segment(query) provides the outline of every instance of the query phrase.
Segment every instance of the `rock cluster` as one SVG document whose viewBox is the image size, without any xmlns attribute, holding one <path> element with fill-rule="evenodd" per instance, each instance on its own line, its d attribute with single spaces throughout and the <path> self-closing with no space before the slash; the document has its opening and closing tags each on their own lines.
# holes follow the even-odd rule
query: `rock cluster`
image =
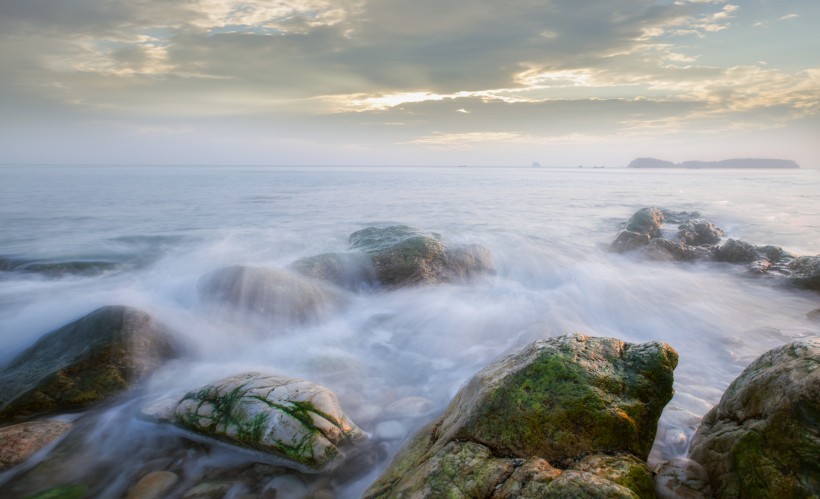
<svg viewBox="0 0 820 499">
<path fill-rule="evenodd" d="M 672 372 L 677 363 L 677 353 L 663 343 L 631 344 L 612 339 L 573 335 L 538 341 L 520 352 L 487 367 L 472 378 L 455 397 L 443 415 L 414 436 L 398 454 L 388 469 L 364 496 L 371 498 L 384 497 L 568 497 L 588 495 L 616 497 L 651 497 L 653 488 L 651 474 L 645 462 L 655 436 L 657 421 L 664 406 L 672 396 Z"/>
<path fill-rule="evenodd" d="M 820 256 L 806 256 L 796 257 L 776 245 L 757 246 L 731 238 L 720 244 L 724 231 L 705 219 L 698 212 L 674 212 L 653 207 L 638 210 L 627 222 L 609 247 L 609 251 L 619 253 L 635 251 L 650 259 L 665 261 L 685 261 L 708 260 L 746 265 L 750 273 L 776 275 L 786 278 L 788 282 L 797 287 L 820 291 Z M 663 226 L 669 224 L 677 224 L 676 232 Z"/>
</svg>

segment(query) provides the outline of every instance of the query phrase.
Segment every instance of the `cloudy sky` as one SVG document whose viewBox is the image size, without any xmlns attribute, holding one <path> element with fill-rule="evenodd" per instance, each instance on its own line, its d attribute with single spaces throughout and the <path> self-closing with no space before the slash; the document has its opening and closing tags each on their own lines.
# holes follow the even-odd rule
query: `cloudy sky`
<svg viewBox="0 0 820 499">
<path fill-rule="evenodd" d="M 0 13 L 0 163 L 233 164 L 392 164 L 549 165 L 603 164 L 621 167 L 638 155 L 672 160 L 768 157 L 795 159 L 805 167 L 820 167 L 820 2 L 814 0 L 292 0 L 1 0 Z"/>
</svg>

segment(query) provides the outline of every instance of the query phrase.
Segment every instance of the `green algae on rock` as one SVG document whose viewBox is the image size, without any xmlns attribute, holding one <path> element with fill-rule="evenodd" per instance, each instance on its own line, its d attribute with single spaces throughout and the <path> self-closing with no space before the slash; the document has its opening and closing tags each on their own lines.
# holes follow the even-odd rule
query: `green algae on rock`
<svg viewBox="0 0 820 499">
<path fill-rule="evenodd" d="M 169 408 L 160 404 L 145 409 L 144 414 L 169 421 L 199 434 L 249 449 L 270 453 L 313 469 L 333 468 L 343 457 L 343 447 L 363 441 L 367 435 L 345 416 L 334 394 L 328 389 L 310 382 L 289 377 L 254 373 L 245 373 L 226 378 L 189 393 Z"/>
<path fill-rule="evenodd" d="M 706 414 L 692 441 L 690 457 L 705 468 L 716 498 L 762 497 L 794 498 L 820 496 L 820 337 L 794 342 L 769 351 L 750 364 L 729 386 L 717 406 Z"/>
<path fill-rule="evenodd" d="M 653 441 L 661 411 L 672 395 L 672 372 L 677 364 L 677 353 L 664 343 L 629 344 L 613 339 L 573 335 L 537 341 L 521 351 L 487 367 L 473 377 L 456 395 L 442 416 L 415 435 L 399 453 L 384 474 L 368 490 L 365 497 L 436 497 L 427 484 L 432 476 L 452 477 L 448 484 L 450 497 L 492 497 L 488 493 L 474 494 L 470 490 L 491 491 L 517 493 L 527 488 L 570 498 L 575 493 L 589 493 L 590 482 L 607 484 L 596 488 L 598 496 L 651 497 L 653 488 L 650 472 L 645 462 Z M 534 483 L 532 476 L 538 476 L 537 486 L 516 482 L 516 475 Z M 531 462 L 526 473 L 515 469 Z"/>
<path fill-rule="evenodd" d="M 433 284 L 468 279 L 481 274 L 494 273 L 495 269 L 489 249 L 479 245 L 456 246 L 449 248 L 445 245 L 440 235 L 432 232 L 426 232 L 406 226 L 400 225 L 382 228 L 370 227 L 354 232 L 349 239 L 351 249 L 362 251 L 370 257 L 378 281 L 383 285 L 389 287 L 398 287 L 419 284 Z"/>
<path fill-rule="evenodd" d="M 168 359 L 178 356 L 180 349 L 168 329 L 154 321 L 147 313 L 126 306 L 107 306 L 96 310 L 78 320 L 47 334 L 17 357 L 0 374 L 0 420 L 19 419 L 42 413 L 81 409 L 112 395 L 123 391 Z"/>
</svg>

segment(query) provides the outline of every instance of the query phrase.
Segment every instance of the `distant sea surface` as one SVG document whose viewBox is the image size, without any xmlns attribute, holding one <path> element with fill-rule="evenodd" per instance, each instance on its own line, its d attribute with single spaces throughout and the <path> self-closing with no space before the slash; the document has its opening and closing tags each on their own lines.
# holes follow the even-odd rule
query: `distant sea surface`
<svg viewBox="0 0 820 499">
<path fill-rule="evenodd" d="M 140 468 L 165 430 L 132 417 L 143 403 L 239 372 L 258 370 L 300 377 L 332 388 L 350 417 L 385 448 L 371 471 L 336 485 L 341 497 L 356 497 L 380 474 L 405 438 L 439 414 L 462 384 L 482 366 L 537 339 L 575 332 L 639 342 L 664 340 L 680 352 L 680 364 L 675 373 L 675 397 L 664 412 L 653 456 L 657 459 L 683 455 L 701 416 L 718 401 L 725 387 L 760 353 L 798 337 L 819 334 L 805 313 L 820 307 L 820 294 L 781 287 L 775 279 L 748 276 L 741 267 L 715 263 L 692 264 L 651 262 L 606 252 L 620 224 L 645 205 L 700 213 L 735 238 L 755 244 L 775 244 L 795 254 L 820 254 L 820 170 L 679 170 L 503 168 L 5 166 L 0 168 L 0 367 L 43 335 L 103 305 L 123 303 L 149 312 L 195 346 L 196 355 L 171 363 L 151 376 L 144 391 L 100 421 L 96 430 L 102 455 L 118 460 L 107 492 L 116 497 L 127 488 L 129 472 Z M 196 296 L 200 276 L 225 265 L 242 264 L 281 268 L 302 257 L 348 249 L 348 235 L 361 228 L 398 224 L 436 232 L 450 243 L 481 243 L 491 250 L 499 273 L 466 283 L 353 294 L 348 306 L 320 324 L 249 333 L 209 310 Z M 140 432 L 142 439 L 122 441 L 127 432 Z M 81 478 L 85 471 L 80 467 L 70 472 Z"/>
</svg>

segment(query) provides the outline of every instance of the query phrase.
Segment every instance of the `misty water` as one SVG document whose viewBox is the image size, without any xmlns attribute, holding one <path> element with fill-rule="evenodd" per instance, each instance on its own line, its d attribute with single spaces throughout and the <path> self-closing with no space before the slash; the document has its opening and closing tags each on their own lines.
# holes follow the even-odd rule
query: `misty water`
<svg viewBox="0 0 820 499">
<path fill-rule="evenodd" d="M 287 482 L 296 497 L 309 493 L 321 483 L 341 497 L 357 497 L 378 476 L 407 437 L 438 415 L 463 383 L 486 364 L 537 339 L 575 332 L 636 342 L 663 340 L 680 352 L 674 396 L 663 415 L 651 460 L 683 455 L 701 416 L 717 402 L 726 386 L 760 353 L 796 338 L 819 334 L 805 313 L 820 307 L 819 294 L 788 288 L 775 278 L 749 276 L 741 265 L 655 262 L 605 251 L 621 224 L 640 207 L 657 206 L 675 210 L 698 211 L 733 237 L 755 244 L 776 244 L 795 254 L 820 254 L 820 171 L 743 171 L 509 168 L 61 167 L 0 167 L 0 254 L 7 270 L 0 271 L 0 367 L 47 333 L 103 305 L 122 304 L 145 310 L 177 332 L 190 353 L 154 372 L 140 388 L 84 415 L 66 415 L 85 429 L 86 454 L 35 476 L 36 464 L 49 458 L 48 448 L 26 466 L 0 476 L 0 491 L 10 494 L 79 480 L 92 481 L 96 497 L 120 497 L 151 461 L 177 455 L 188 439 L 176 430 L 137 418 L 141 407 L 166 395 L 184 392 L 225 376 L 253 370 L 299 377 L 332 388 L 349 417 L 370 435 L 367 464 L 347 473 Z M 439 233 L 448 244 L 479 243 L 490 249 L 498 272 L 466 283 L 349 293 L 346 306 L 307 326 L 249 326 L 198 301 L 197 283 L 202 275 L 226 265 L 241 264 L 282 268 L 299 258 L 347 249 L 349 234 L 364 227 L 402 224 Z M 190 447 L 182 457 L 191 487 L 212 468 L 239 466 L 258 458 L 226 448 Z M 71 271 L 47 271 L 49 263 L 94 262 Z"/>
</svg>

